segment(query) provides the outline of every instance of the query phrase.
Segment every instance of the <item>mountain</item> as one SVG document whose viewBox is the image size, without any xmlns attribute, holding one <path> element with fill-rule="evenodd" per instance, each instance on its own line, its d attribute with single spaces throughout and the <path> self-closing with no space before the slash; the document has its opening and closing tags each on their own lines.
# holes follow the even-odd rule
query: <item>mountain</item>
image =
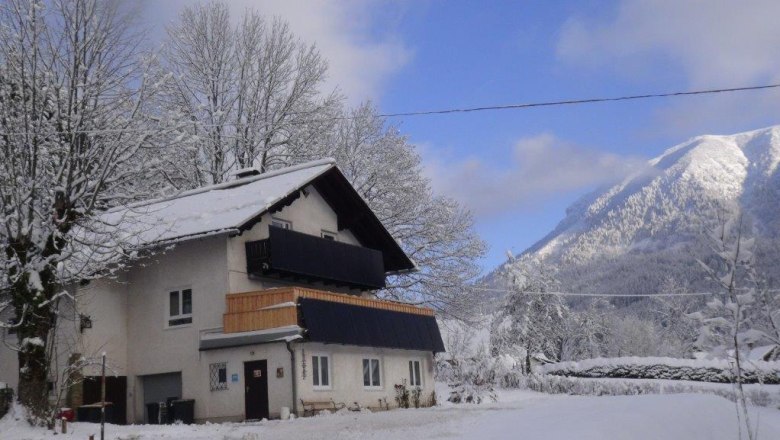
<svg viewBox="0 0 780 440">
<path fill-rule="evenodd" d="M 758 238 L 757 265 L 769 278 L 780 282 L 780 126 L 726 136 L 700 136 L 666 150 L 662 155 L 648 162 L 646 167 L 614 186 L 586 195 L 567 209 L 566 216 L 553 231 L 523 253 L 522 257 L 536 259 L 558 268 L 563 287 L 575 291 L 614 293 L 655 293 L 669 280 L 692 289 L 706 288 L 705 277 L 695 259 L 707 257 L 711 247 L 707 232 L 718 224 L 717 213 L 729 206 L 738 206 L 752 225 L 751 234 Z"/>
</svg>

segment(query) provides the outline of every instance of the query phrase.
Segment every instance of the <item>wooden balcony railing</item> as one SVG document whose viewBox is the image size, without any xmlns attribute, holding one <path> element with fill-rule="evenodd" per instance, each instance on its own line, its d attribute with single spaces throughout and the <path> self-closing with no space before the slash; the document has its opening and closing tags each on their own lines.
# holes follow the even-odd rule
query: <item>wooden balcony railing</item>
<svg viewBox="0 0 780 440">
<path fill-rule="evenodd" d="M 391 301 L 373 299 L 298 287 L 285 287 L 253 292 L 230 294 L 226 295 L 226 312 L 223 316 L 223 332 L 228 333 L 262 330 L 293 325 L 299 325 L 297 305 L 299 298 L 309 298 L 358 306 L 426 316 L 434 316 L 434 310 Z"/>
</svg>

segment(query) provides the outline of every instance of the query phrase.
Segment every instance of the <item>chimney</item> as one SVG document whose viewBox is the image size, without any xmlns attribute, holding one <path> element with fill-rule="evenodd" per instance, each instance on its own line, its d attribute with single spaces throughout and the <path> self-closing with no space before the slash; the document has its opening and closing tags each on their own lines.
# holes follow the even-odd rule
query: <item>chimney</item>
<svg viewBox="0 0 780 440">
<path fill-rule="evenodd" d="M 233 174 L 236 180 L 242 179 L 244 178 L 256 176 L 263 173 L 257 168 L 253 167 L 246 167 L 248 168 L 243 168 L 236 171 Z"/>
</svg>

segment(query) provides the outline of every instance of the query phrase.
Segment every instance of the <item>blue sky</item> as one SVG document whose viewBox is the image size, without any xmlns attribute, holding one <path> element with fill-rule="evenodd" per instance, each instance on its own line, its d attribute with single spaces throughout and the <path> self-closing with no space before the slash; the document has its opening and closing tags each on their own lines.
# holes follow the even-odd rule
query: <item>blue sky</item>
<svg viewBox="0 0 780 440">
<path fill-rule="evenodd" d="M 331 64 L 330 85 L 341 87 L 351 104 L 370 98 L 385 113 L 726 87 L 780 82 L 780 35 L 775 20 L 780 14 L 780 2 L 767 0 L 674 2 L 645 0 L 577 1 L 358 1 L 324 2 L 242 0 L 229 2 L 237 15 L 247 6 L 286 18 L 301 38 L 316 42 Z M 779 123 L 780 93 L 762 91 L 737 94 L 433 116 L 394 119 L 422 153 L 435 190 L 457 199 L 474 211 L 478 231 L 491 247 L 482 267 L 488 270 L 503 261 L 507 249 L 517 254 L 552 230 L 565 214 L 565 208 L 584 193 L 615 180 L 666 149 L 695 135 L 733 133 Z M 162 35 L 163 27 L 188 0 L 175 0 L 163 3 L 143 2 L 143 16 L 154 35 Z"/>
</svg>

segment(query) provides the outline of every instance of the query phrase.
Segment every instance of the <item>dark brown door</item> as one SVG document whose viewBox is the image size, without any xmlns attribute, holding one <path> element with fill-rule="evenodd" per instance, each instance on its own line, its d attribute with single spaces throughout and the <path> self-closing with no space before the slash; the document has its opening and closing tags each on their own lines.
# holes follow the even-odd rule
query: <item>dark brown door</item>
<svg viewBox="0 0 780 440">
<path fill-rule="evenodd" d="M 111 415 L 106 422 L 118 424 L 126 424 L 127 379 L 126 376 L 106 376 L 106 401 L 112 403 L 112 409 L 106 413 Z M 100 402 L 101 394 L 101 376 L 86 376 L 83 382 L 83 404 L 91 404 Z"/>
<path fill-rule="evenodd" d="M 260 361 L 244 362 L 245 392 L 245 408 L 246 420 L 269 418 L 267 360 L 258 360 Z"/>
</svg>

